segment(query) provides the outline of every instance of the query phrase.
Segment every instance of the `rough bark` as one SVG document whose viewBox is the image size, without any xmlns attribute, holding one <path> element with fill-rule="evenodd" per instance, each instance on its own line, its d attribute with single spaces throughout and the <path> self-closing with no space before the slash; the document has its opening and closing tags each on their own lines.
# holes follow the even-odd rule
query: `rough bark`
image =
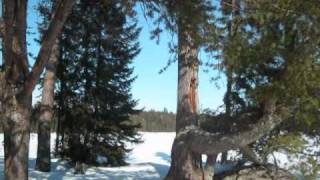
<svg viewBox="0 0 320 180">
<path fill-rule="evenodd" d="M 4 73 L 2 76 L 1 86 L 0 109 L 2 122 L 4 133 L 5 163 L 5 178 L 8 180 L 23 180 L 28 178 L 28 160 L 30 120 L 30 116 L 32 96 L 32 92 L 43 70 L 43 66 L 49 58 L 50 53 L 55 40 L 59 34 L 65 21 L 71 10 L 74 0 L 63 0 L 59 5 L 57 11 L 50 24 L 49 29 L 45 36 L 35 65 L 31 73 L 29 72 L 28 55 L 27 57 L 26 24 L 27 0 L 4 0 L 3 23 L 4 30 L 3 33 L 3 51 Z"/>
<path fill-rule="evenodd" d="M 178 101 L 177 108 L 176 127 L 176 131 L 179 132 L 188 126 L 192 125 L 197 126 L 198 100 L 198 47 L 194 40 L 190 31 L 186 28 L 184 28 L 185 24 L 183 24 L 182 20 L 178 20 L 178 53 Z M 192 152 L 189 148 L 187 148 L 185 143 L 178 140 L 175 140 L 173 144 L 171 158 L 171 166 L 166 179 L 178 179 L 182 180 L 187 179 L 198 179 L 202 176 L 201 165 L 201 154 Z"/>
<path fill-rule="evenodd" d="M 5 169 L 5 179 L 9 180 L 14 179 L 27 179 L 28 175 L 28 163 L 29 129 L 29 120 L 31 105 L 31 94 L 24 96 L 20 95 L 23 90 L 23 86 L 22 84 L 28 72 L 27 57 L 26 34 L 26 11 L 27 5 L 26 1 L 14 1 L 4 0 L 4 20 L 3 53 L 5 69 L 3 79 L 0 83 L 2 83 L 1 104 L 2 118 L 1 116 L 4 134 Z M 13 23 L 17 26 L 12 26 Z"/>
<path fill-rule="evenodd" d="M 46 172 L 50 172 L 51 157 L 50 159 L 50 140 L 51 128 L 53 113 L 54 94 L 55 78 L 56 68 L 57 64 L 58 48 L 58 43 L 57 41 L 52 50 L 51 56 L 46 66 L 46 71 L 44 79 L 43 86 L 42 99 L 39 111 L 38 128 L 38 146 L 36 164 L 36 169 L 40 171 Z"/>
<path fill-rule="evenodd" d="M 275 104 L 275 100 L 269 99 L 265 106 L 265 110 L 262 117 L 258 121 L 257 123 L 249 125 L 244 131 L 233 133 L 228 134 L 210 133 L 203 130 L 196 126 L 191 125 L 182 130 L 178 132 L 173 145 L 172 154 L 172 160 L 171 165 L 167 179 L 201 179 L 211 175 L 207 168 L 203 171 L 198 167 L 192 164 L 192 153 L 200 154 L 215 155 L 221 152 L 226 152 L 227 150 L 241 148 L 245 147 L 250 144 L 259 139 L 268 132 L 283 121 L 281 118 L 277 116 L 276 108 Z"/>
<path fill-rule="evenodd" d="M 219 133 L 210 133 L 199 128 L 200 127 L 192 126 L 187 127 L 183 130 L 178 133 L 176 138 L 178 141 L 185 142 L 185 146 L 190 149 L 194 152 L 205 154 L 212 155 L 232 149 L 236 149 L 242 147 L 244 147 L 254 142 L 259 139 L 268 132 L 281 123 L 283 119 L 277 116 L 276 108 L 274 100 L 270 99 L 265 106 L 265 111 L 262 116 L 257 122 L 253 124 L 249 124 L 245 130 L 234 133 L 221 134 Z"/>
<path fill-rule="evenodd" d="M 4 133 L 4 142 L 5 164 L 5 179 L 27 179 L 28 175 L 28 163 L 29 127 L 29 123 L 31 104 L 31 95 L 28 99 L 28 101 L 23 101 L 15 96 L 20 92 L 23 87 L 15 86 L 11 84 L 3 83 L 7 80 L 4 72 L 1 72 L 0 79 L 1 90 L 0 93 L 1 100 L 0 105 L 0 109 L 1 121 Z"/>
<path fill-rule="evenodd" d="M 21 105 L 15 98 L 11 98 L 11 102 L 13 102 L 9 108 L 7 103 L 6 108 L 3 130 L 4 128 L 4 139 L 5 161 L 5 180 L 20 180 L 28 178 L 28 155 L 29 147 L 28 149 L 29 143 L 29 121 L 28 121 L 30 114 L 30 108 L 31 104 L 27 105 Z"/>
</svg>

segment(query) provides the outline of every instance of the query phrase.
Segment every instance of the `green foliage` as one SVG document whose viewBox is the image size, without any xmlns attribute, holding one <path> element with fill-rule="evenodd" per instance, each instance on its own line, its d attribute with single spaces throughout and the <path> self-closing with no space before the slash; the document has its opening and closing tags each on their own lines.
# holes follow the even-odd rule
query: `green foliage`
<svg viewBox="0 0 320 180">
<path fill-rule="evenodd" d="M 265 149 L 265 154 L 267 155 L 275 151 L 279 150 L 284 149 L 290 153 L 293 153 L 303 151 L 305 143 L 306 143 L 301 136 L 302 135 L 296 134 L 289 133 L 291 134 L 282 135 L 271 138 L 268 142 Z"/>
<path fill-rule="evenodd" d="M 165 109 L 162 111 L 156 111 L 154 110 L 144 111 L 138 114 L 131 117 L 133 121 L 138 123 L 141 124 L 141 128 L 139 130 L 143 131 L 152 132 L 175 132 L 175 121 L 176 117 L 174 113 L 170 112 L 169 112 Z"/>
<path fill-rule="evenodd" d="M 224 42 L 222 60 L 226 70 L 232 68 L 232 74 L 233 80 L 232 91 L 242 99 L 241 103 L 242 110 L 250 107 L 263 107 L 264 102 L 271 97 L 277 99 L 277 103 L 280 115 L 287 119 L 294 119 L 310 126 L 318 121 L 318 110 L 320 107 L 320 99 L 317 91 L 320 86 L 319 61 L 320 25 L 319 21 L 320 17 L 320 6 L 309 1 L 304 2 L 288 0 L 272 1 L 265 0 L 259 1 L 243 1 L 239 0 L 236 7 L 238 15 L 230 20 L 231 7 L 227 6 L 222 8 L 222 17 L 219 22 L 226 25 L 222 27 L 222 35 Z M 234 23 L 234 32 L 232 36 L 223 34 L 228 31 L 227 23 Z"/>
<path fill-rule="evenodd" d="M 160 70 L 160 74 L 161 73 L 166 70 L 168 66 L 177 61 L 178 55 L 178 42 L 174 40 L 177 35 L 187 32 L 190 37 L 192 37 L 192 42 L 195 47 L 207 49 L 215 49 L 216 47 L 217 37 L 215 33 L 216 29 L 214 23 L 216 20 L 214 15 L 215 7 L 211 0 L 193 0 L 189 1 L 177 0 L 163 0 L 147 1 L 141 0 L 142 9 L 144 13 L 145 17 L 150 18 L 153 22 L 154 27 L 151 32 L 151 38 L 155 39 L 159 42 L 161 33 L 166 30 L 172 34 L 172 40 L 168 46 L 172 55 L 168 61 L 167 66 Z M 195 63 L 199 63 L 202 60 L 197 59 Z"/>
<path fill-rule="evenodd" d="M 56 97 L 56 111 L 58 122 L 59 147 L 58 152 L 62 155 L 69 157 L 74 161 L 78 161 L 98 165 L 96 159 L 100 156 L 106 157 L 108 161 L 101 164 L 114 166 L 125 165 L 125 154 L 131 150 L 126 146 L 126 142 L 139 143 L 139 137 L 137 133 L 138 124 L 130 120 L 130 116 L 139 112 L 135 107 L 137 103 L 132 97 L 130 92 L 132 83 L 135 79 L 131 65 L 133 58 L 140 52 L 139 45 L 136 41 L 140 31 L 136 24 L 136 20 L 132 11 L 128 11 L 128 3 L 123 4 L 117 1 L 106 1 L 106 3 L 97 0 L 89 1 L 78 1 L 73 9 L 72 13 L 65 26 L 60 41 L 60 55 L 57 75 L 58 79 L 58 89 Z"/>
<path fill-rule="evenodd" d="M 227 90 L 224 99 L 225 110 L 214 114 L 209 112 L 203 113 L 201 127 L 208 131 L 215 132 L 228 132 L 236 126 L 235 132 L 242 130 L 241 123 L 248 124 L 251 117 L 253 122 L 259 118 L 265 107 L 265 103 L 270 99 L 276 99 L 276 111 L 279 116 L 286 120 L 277 130 L 273 131 L 263 139 L 253 145 L 261 156 L 283 148 L 293 154 L 299 154 L 303 149 L 306 142 L 301 137 L 300 132 L 311 135 L 319 135 L 319 122 L 320 96 L 319 92 L 320 82 L 320 12 L 320 5 L 311 0 L 304 1 L 284 0 L 263 0 L 259 1 L 253 0 L 221 0 L 216 9 L 214 26 L 215 32 L 208 46 L 215 47 L 206 49 L 213 55 L 213 62 L 208 62 L 209 67 L 223 72 L 227 81 Z M 249 112 L 252 114 L 245 120 L 240 117 L 244 114 Z M 280 129 L 290 134 L 280 135 Z M 316 165 L 308 173 L 314 174 Z M 306 164 L 314 164 L 311 159 Z M 259 151 L 265 146 L 264 152 Z M 301 165 L 302 170 L 306 169 Z"/>
<path fill-rule="evenodd" d="M 299 178 L 306 180 L 313 180 L 317 179 L 318 175 L 318 172 L 320 172 L 320 168 L 318 164 L 317 160 L 311 157 L 309 157 L 307 161 L 308 162 L 303 162 L 295 167 L 294 168 L 298 170 L 300 173 Z"/>
<path fill-rule="evenodd" d="M 318 150 L 314 151 L 315 150 L 308 150 L 308 146 L 310 146 L 305 138 L 301 134 L 293 133 L 286 133 L 282 132 L 282 134 L 268 138 L 267 142 L 259 149 L 263 151 L 261 154 L 266 162 L 267 157 L 271 155 L 275 152 L 281 152 L 286 154 L 289 160 L 294 159 L 299 161 L 295 163 L 290 163 L 286 165 L 299 179 L 305 179 L 312 180 L 317 178 L 320 168 L 318 164 L 317 157 Z M 275 157 L 273 157 L 276 165 L 279 160 Z M 311 147 L 317 146 L 316 144 L 312 145 L 311 143 Z M 307 136 L 308 139 L 311 136 Z"/>
</svg>

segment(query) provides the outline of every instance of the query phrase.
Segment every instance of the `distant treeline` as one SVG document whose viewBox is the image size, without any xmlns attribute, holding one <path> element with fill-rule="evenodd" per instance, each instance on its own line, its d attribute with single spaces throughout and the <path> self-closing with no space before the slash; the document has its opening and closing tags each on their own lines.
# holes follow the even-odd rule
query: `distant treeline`
<svg viewBox="0 0 320 180">
<path fill-rule="evenodd" d="M 175 113 L 169 112 L 165 107 L 163 111 L 159 111 L 153 110 L 143 111 L 137 115 L 135 115 L 131 117 L 133 121 L 141 124 L 141 128 L 139 129 L 140 131 L 153 132 L 174 132 L 175 130 L 175 117 L 176 117 Z M 37 127 L 38 123 L 36 121 L 32 121 L 31 124 L 31 132 L 37 132 Z M 55 132 L 56 128 L 56 119 L 55 116 L 52 125 L 52 132 Z M 0 125 L 0 133 L 2 132 L 2 128 Z M 32 119 L 35 120 L 34 116 Z"/>
<path fill-rule="evenodd" d="M 165 107 L 163 111 L 150 110 L 148 111 L 143 111 L 137 115 L 132 116 L 133 121 L 135 122 L 139 122 L 141 125 L 140 131 L 155 132 L 174 132 L 175 130 L 175 114 L 171 112 L 169 112 Z"/>
</svg>

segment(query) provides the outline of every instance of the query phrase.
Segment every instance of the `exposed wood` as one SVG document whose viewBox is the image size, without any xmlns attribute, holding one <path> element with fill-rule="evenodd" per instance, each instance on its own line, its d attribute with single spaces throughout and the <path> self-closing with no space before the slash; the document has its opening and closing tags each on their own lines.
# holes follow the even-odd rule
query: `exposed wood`
<svg viewBox="0 0 320 180">
<path fill-rule="evenodd" d="M 177 110 L 176 131 L 178 132 L 183 128 L 189 125 L 197 125 L 198 101 L 197 89 L 198 87 L 198 48 L 195 46 L 191 35 L 186 32 L 183 32 L 180 38 L 179 47 L 180 51 L 178 63 L 178 101 Z"/>
<path fill-rule="evenodd" d="M 182 18 L 178 20 L 178 91 L 178 98 L 176 122 L 176 132 L 179 132 L 188 126 L 197 126 L 198 124 L 197 120 L 198 110 L 198 63 L 198 47 L 192 34 L 188 29 L 189 28 L 184 28 L 186 25 L 185 19 Z M 202 164 L 201 159 L 201 154 L 193 152 L 186 146 L 185 142 L 182 142 L 175 138 L 172 149 L 171 158 L 172 159 L 170 169 L 165 179 L 182 179 L 180 180 L 189 179 L 201 179 L 203 174 L 201 168 Z"/>
</svg>

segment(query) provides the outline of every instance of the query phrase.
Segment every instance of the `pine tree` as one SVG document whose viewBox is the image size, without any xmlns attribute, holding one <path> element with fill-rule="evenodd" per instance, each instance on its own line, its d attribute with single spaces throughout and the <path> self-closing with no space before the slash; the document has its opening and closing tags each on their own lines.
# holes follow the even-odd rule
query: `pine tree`
<svg viewBox="0 0 320 180">
<path fill-rule="evenodd" d="M 116 166 L 125 164 L 124 158 L 125 153 L 129 151 L 124 143 L 128 142 L 139 142 L 136 130 L 139 126 L 130 121 L 130 115 L 140 112 L 134 109 L 136 102 L 132 98 L 130 91 L 131 85 L 135 78 L 132 77 L 133 69 L 130 65 L 133 59 L 140 52 L 139 45 L 136 41 L 140 31 L 136 24 L 135 19 L 128 16 L 127 11 L 124 5 L 116 1 L 109 1 L 103 4 L 99 1 L 78 1 L 62 34 L 60 53 L 61 62 L 58 68 L 59 89 L 57 96 L 58 111 L 57 112 L 60 119 L 58 132 L 59 136 L 59 146 L 58 150 L 60 154 L 68 156 L 75 162 L 83 162 L 91 164 L 97 164 L 97 158 L 103 156 L 109 160 L 103 164 Z"/>
<path fill-rule="evenodd" d="M 244 109 L 255 108 L 263 108 L 265 101 L 272 97 L 278 99 L 278 104 L 287 108 L 287 112 L 283 114 L 284 118 L 299 119 L 297 123 L 315 123 L 317 119 L 315 111 L 319 106 L 318 98 L 316 98 L 316 88 L 319 84 L 319 77 L 317 71 L 319 67 L 318 61 L 319 35 L 318 31 L 320 27 L 317 20 L 320 14 L 318 12 L 319 6 L 314 6 L 313 2 L 294 2 L 287 0 L 282 0 L 275 3 L 270 1 L 262 1 L 258 3 L 243 3 L 240 7 L 242 20 L 237 24 L 239 33 L 229 44 L 227 55 L 231 57 L 235 57 L 239 60 L 232 61 L 231 63 L 234 68 L 234 76 L 235 88 L 237 92 L 242 92 L 241 100 L 245 103 Z M 310 9 L 310 11 L 304 11 L 304 9 Z"/>
</svg>

